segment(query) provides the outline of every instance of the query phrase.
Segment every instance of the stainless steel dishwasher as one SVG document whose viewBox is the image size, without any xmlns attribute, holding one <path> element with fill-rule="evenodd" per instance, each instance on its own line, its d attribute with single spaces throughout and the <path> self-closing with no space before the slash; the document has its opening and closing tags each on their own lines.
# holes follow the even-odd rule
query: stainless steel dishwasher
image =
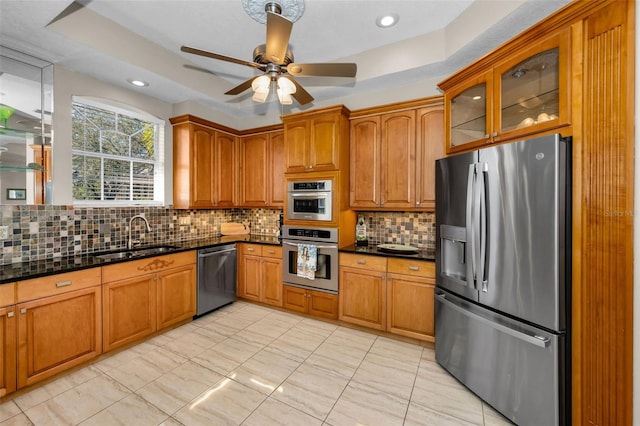
<svg viewBox="0 0 640 426">
<path fill-rule="evenodd" d="M 202 315 L 234 301 L 236 296 L 236 286 L 237 256 L 235 244 L 228 244 L 219 246 L 198 250 L 197 281 L 198 279 L 197 296 L 197 309 L 196 316 Z"/>
</svg>

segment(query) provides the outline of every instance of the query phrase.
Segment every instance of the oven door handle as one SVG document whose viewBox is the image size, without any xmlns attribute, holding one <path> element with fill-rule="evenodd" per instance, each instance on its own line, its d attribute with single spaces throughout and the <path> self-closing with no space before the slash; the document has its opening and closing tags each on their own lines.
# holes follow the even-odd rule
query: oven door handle
<svg viewBox="0 0 640 426">
<path fill-rule="evenodd" d="M 332 246 L 319 245 L 310 243 L 297 243 L 283 242 L 283 244 L 287 244 L 288 245 L 297 247 L 300 244 L 304 244 L 313 245 L 320 249 L 337 249 L 337 246 L 332 245 Z"/>
<path fill-rule="evenodd" d="M 289 193 L 290 196 L 294 198 L 301 198 L 305 199 L 322 197 L 323 198 L 328 198 L 330 194 L 326 192 L 307 192 L 305 193 Z"/>
</svg>

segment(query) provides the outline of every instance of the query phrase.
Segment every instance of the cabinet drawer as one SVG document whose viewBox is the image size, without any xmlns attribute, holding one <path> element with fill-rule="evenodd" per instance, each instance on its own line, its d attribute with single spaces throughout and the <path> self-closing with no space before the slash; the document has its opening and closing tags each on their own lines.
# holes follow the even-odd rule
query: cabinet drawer
<svg viewBox="0 0 640 426">
<path fill-rule="evenodd" d="M 262 256 L 262 246 L 258 244 L 248 244 L 244 243 L 239 245 L 240 246 L 239 250 L 242 255 L 249 255 Z"/>
<path fill-rule="evenodd" d="M 412 259 L 389 258 L 388 263 L 388 272 L 392 273 L 423 277 L 430 278 L 435 278 L 435 262 L 414 260 Z"/>
<path fill-rule="evenodd" d="M 168 269 L 174 268 L 196 263 L 196 251 L 190 251 L 136 260 L 102 267 L 102 282 L 106 283 L 122 279 L 126 279 L 147 274 L 161 272 Z"/>
<path fill-rule="evenodd" d="M 282 257 L 282 248 L 278 246 L 268 246 L 264 245 L 266 246 L 262 246 L 262 255 L 263 257 L 276 258 L 281 259 Z"/>
<path fill-rule="evenodd" d="M 386 271 L 387 265 L 387 258 L 379 256 L 373 256 L 354 254 L 340 253 L 339 258 L 339 264 L 341 267 L 345 266 L 358 268 L 362 268 L 373 271 L 379 271 L 383 272 Z"/>
<path fill-rule="evenodd" d="M 21 281 L 17 282 L 17 302 L 19 303 L 32 300 L 76 290 L 97 286 L 101 285 L 101 271 L 99 267 L 90 269 L 59 274 Z"/>
</svg>

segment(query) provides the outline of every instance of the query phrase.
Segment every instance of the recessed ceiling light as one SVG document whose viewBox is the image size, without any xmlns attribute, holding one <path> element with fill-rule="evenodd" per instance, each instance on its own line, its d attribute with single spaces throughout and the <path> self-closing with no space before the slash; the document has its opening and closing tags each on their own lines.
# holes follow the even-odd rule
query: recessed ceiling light
<svg viewBox="0 0 640 426">
<path fill-rule="evenodd" d="M 149 86 L 149 83 L 145 82 L 146 81 L 131 79 L 126 80 L 131 84 L 138 87 L 145 87 Z"/>
<path fill-rule="evenodd" d="M 392 13 L 390 14 L 379 16 L 376 20 L 376 25 L 383 28 L 387 28 L 395 25 L 399 21 L 399 17 L 396 13 Z"/>
</svg>

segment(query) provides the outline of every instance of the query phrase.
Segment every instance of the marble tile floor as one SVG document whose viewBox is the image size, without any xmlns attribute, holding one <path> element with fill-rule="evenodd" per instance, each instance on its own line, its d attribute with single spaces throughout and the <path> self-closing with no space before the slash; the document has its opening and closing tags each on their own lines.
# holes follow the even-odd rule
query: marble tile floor
<svg viewBox="0 0 640 426">
<path fill-rule="evenodd" d="M 0 425 L 256 425 L 260 426 L 279 425 L 385 425 L 509 425 L 508 421 L 456 381 L 435 362 L 433 349 L 309 318 L 240 301 L 82 368 L 5 401 L 0 406 Z"/>
</svg>

